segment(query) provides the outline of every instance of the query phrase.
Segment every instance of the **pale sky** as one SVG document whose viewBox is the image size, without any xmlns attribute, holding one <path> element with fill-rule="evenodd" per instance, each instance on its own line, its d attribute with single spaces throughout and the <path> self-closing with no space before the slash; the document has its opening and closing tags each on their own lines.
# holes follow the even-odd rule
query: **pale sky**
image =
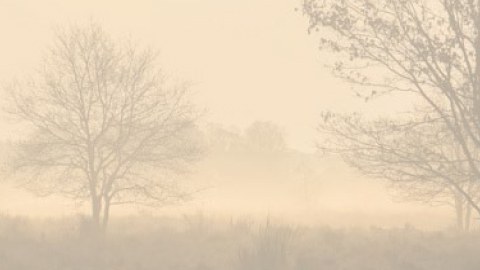
<svg viewBox="0 0 480 270">
<path fill-rule="evenodd" d="M 66 26 L 70 23 L 84 23 L 92 20 L 100 23 L 116 38 L 130 37 L 141 44 L 159 50 L 161 66 L 174 79 L 191 81 L 199 107 L 207 109 L 203 122 L 216 122 L 229 126 L 244 127 L 255 120 L 272 121 L 283 127 L 286 132 L 288 142 L 292 147 L 306 151 L 314 151 L 315 128 L 320 112 L 329 109 L 337 111 L 351 111 L 360 110 L 378 113 L 406 105 L 401 102 L 378 102 L 374 104 L 367 104 L 355 98 L 350 86 L 333 77 L 325 64 L 335 60 L 333 56 L 318 50 L 318 37 L 307 33 L 308 21 L 295 8 L 299 7 L 301 0 L 140 0 L 132 1 L 110 0 L 0 0 L 0 32 L 2 36 L 0 47 L 0 82 L 6 82 L 29 75 L 39 64 L 43 53 L 52 39 L 52 29 L 56 26 Z M 318 201 L 334 203 L 332 208 L 355 212 L 359 215 L 368 209 L 370 214 L 362 217 L 368 221 L 375 212 L 398 207 L 396 212 L 415 214 L 410 205 L 393 206 L 383 186 L 363 186 L 365 182 L 353 182 L 347 185 L 315 189 L 318 194 L 329 194 L 328 198 L 319 195 Z M 1 193 L 2 212 L 12 213 L 51 212 L 51 207 L 62 208 L 72 211 L 72 204 L 66 201 L 53 199 L 33 199 L 32 196 L 14 189 L 3 189 Z M 322 177 L 332 183 L 357 180 L 358 175 L 345 174 L 346 166 L 342 165 L 333 170 L 326 171 Z M 20 134 L 13 123 L 1 117 L 0 122 L 0 138 L 15 138 Z M 292 192 L 288 189 L 280 194 L 284 204 L 294 203 L 287 195 Z M 219 205 L 214 195 L 205 202 L 200 201 L 196 204 Z M 244 195 L 234 188 L 242 200 L 240 205 L 244 206 Z M 343 219 L 353 218 L 348 214 L 340 214 Z M 264 211 L 271 211 L 270 205 L 266 205 Z M 285 212 L 285 206 L 275 207 Z M 326 217 L 325 212 L 314 215 Z M 417 220 L 415 215 L 406 220 Z M 236 206 L 232 200 L 230 207 Z"/>
<path fill-rule="evenodd" d="M 0 80 L 8 82 L 11 78 L 28 75 L 40 61 L 42 54 L 52 37 L 53 26 L 92 20 L 99 22 L 116 37 L 130 37 L 142 44 L 159 50 L 161 65 L 171 77 L 193 82 L 199 106 L 208 110 L 205 120 L 243 127 L 256 120 L 267 120 L 275 122 L 285 129 L 289 143 L 294 147 L 307 151 L 313 149 L 314 130 L 320 111 L 327 109 L 343 110 L 352 108 L 353 94 L 347 85 L 341 83 L 324 67 L 326 55 L 319 52 L 317 44 L 318 37 L 307 35 L 307 19 L 294 9 L 300 6 L 300 0 L 144 0 L 128 1 L 84 0 L 80 1 L 50 0 L 0 0 L 0 32 L 2 36 L 0 55 Z M 16 132 L 3 131 L 12 134 Z"/>
</svg>

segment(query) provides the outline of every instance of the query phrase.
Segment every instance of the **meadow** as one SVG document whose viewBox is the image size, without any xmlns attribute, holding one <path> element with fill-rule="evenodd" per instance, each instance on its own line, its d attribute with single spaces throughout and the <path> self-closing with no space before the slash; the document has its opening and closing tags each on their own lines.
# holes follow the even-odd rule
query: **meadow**
<svg viewBox="0 0 480 270">
<path fill-rule="evenodd" d="M 94 237 L 89 228 L 87 219 L 83 217 L 56 219 L 31 219 L 3 216 L 0 221 L 0 269 L 7 270 L 175 270 L 310 270 L 318 269 L 335 270 L 410 270 L 433 269 L 440 270 L 463 269 L 477 269 L 480 264 L 480 232 L 460 233 L 452 231 L 422 231 L 409 226 L 385 229 L 375 227 L 365 228 L 334 228 L 323 226 L 294 226 L 270 219 L 260 221 L 247 218 L 231 219 L 210 217 L 204 213 L 174 218 L 158 217 L 131 217 L 114 219 L 107 234 L 102 237 Z"/>
</svg>

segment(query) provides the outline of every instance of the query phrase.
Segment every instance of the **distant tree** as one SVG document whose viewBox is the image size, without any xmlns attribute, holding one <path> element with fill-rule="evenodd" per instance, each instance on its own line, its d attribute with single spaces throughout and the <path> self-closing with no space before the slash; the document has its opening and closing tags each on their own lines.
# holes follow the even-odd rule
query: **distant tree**
<svg viewBox="0 0 480 270">
<path fill-rule="evenodd" d="M 211 124 L 206 127 L 206 135 L 210 150 L 224 152 L 249 152 L 256 153 L 263 152 L 265 153 L 283 151 L 287 148 L 283 130 L 275 123 L 267 121 L 255 121 L 248 126 L 242 131 L 241 129 L 233 127 L 227 127 L 217 124 Z"/>
<path fill-rule="evenodd" d="M 20 143 L 15 168 L 19 173 L 23 173 L 31 180 L 26 186 L 42 194 L 60 193 L 78 199 L 90 200 L 93 224 L 99 229 L 106 229 L 112 205 L 131 203 L 142 204 L 161 203 L 184 199 L 186 195 L 167 173 L 184 171 L 187 164 L 195 160 L 199 153 L 195 125 L 196 115 L 188 96 L 187 84 L 170 85 L 156 66 L 155 54 L 149 50 L 144 50 L 128 42 L 116 43 L 99 25 L 91 24 L 85 27 L 73 26 L 66 30 L 57 31 L 53 44 L 46 55 L 41 70 L 25 83 L 14 83 L 9 89 L 12 105 L 11 112 L 33 128 L 32 136 Z"/>
<path fill-rule="evenodd" d="M 281 128 L 277 125 L 271 122 L 256 121 L 246 128 L 244 133 L 246 147 L 251 150 L 258 152 L 262 152 L 266 153 L 286 151 L 286 144 L 284 134 Z"/>
<path fill-rule="evenodd" d="M 231 128 L 227 128 L 219 124 L 209 124 L 206 129 L 205 134 L 209 150 L 215 152 L 224 152 L 239 151 L 244 147 L 241 133 L 240 129 Z"/>
</svg>

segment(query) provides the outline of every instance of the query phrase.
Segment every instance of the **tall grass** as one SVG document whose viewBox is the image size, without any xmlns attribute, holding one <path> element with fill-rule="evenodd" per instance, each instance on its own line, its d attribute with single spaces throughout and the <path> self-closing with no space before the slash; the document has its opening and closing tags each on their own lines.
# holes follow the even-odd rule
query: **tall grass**
<svg viewBox="0 0 480 270">
<path fill-rule="evenodd" d="M 224 220 L 199 213 L 179 218 L 154 217 L 146 218 L 133 217 L 113 220 L 107 235 L 104 239 L 90 238 L 85 218 L 46 220 L 32 220 L 10 217 L 0 217 L 0 270 L 163 270 L 323 270 L 410 270 L 421 269 L 450 270 L 454 269 L 469 270 L 478 270 L 480 265 L 480 237 L 479 233 L 457 234 L 450 232 L 428 232 L 409 227 L 402 227 L 390 229 L 336 229 L 325 227 L 293 227 L 277 222 L 256 222 L 249 218 Z"/>
</svg>

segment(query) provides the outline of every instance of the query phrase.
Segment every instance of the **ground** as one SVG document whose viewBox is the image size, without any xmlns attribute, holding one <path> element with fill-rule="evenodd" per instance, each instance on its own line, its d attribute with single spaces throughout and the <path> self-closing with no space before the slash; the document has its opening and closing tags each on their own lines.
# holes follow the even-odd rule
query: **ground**
<svg viewBox="0 0 480 270">
<path fill-rule="evenodd" d="M 133 217 L 114 220 L 106 236 L 102 238 L 93 238 L 88 229 L 86 218 L 71 218 L 51 220 L 29 220 L 20 218 L 2 217 L 0 224 L 0 269 L 5 270 L 131 270 L 177 270 L 227 270 L 311 270 L 315 269 L 340 270 L 404 270 L 427 269 L 443 270 L 460 269 L 464 270 L 477 269 L 480 264 L 480 234 L 475 232 L 469 234 L 443 231 L 421 231 L 409 226 L 386 229 L 372 227 L 367 229 L 316 227 L 294 227 L 270 220 L 256 221 L 247 218 L 224 220 L 210 218 L 205 215 L 192 215 L 179 218 L 147 218 Z"/>
</svg>

